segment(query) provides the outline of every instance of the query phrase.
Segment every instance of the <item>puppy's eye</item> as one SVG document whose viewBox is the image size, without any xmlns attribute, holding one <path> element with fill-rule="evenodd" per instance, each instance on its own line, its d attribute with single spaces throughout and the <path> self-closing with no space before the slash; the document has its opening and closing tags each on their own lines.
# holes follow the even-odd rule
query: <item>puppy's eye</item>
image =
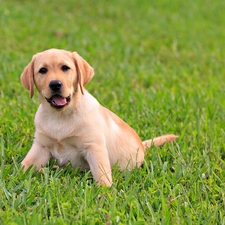
<svg viewBox="0 0 225 225">
<path fill-rule="evenodd" d="M 39 73 L 44 74 L 46 74 L 48 70 L 46 69 L 48 68 L 42 67 L 39 71 Z"/>
<path fill-rule="evenodd" d="M 64 65 L 61 67 L 62 71 L 66 72 L 67 71 L 70 69 L 67 65 Z"/>
</svg>

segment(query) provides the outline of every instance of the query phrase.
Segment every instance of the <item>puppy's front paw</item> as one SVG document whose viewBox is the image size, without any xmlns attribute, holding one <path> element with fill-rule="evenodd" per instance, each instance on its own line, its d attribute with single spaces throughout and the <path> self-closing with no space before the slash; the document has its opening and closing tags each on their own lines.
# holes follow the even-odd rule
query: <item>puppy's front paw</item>
<svg viewBox="0 0 225 225">
<path fill-rule="evenodd" d="M 114 183 L 113 182 L 108 180 L 109 179 L 103 179 L 105 180 L 102 179 L 98 181 L 98 185 L 104 185 L 102 186 L 112 187 L 110 186 Z"/>
<path fill-rule="evenodd" d="M 26 172 L 26 170 L 32 165 L 30 164 L 25 160 L 24 159 L 21 163 L 22 167 L 23 167 L 23 171 Z"/>
</svg>

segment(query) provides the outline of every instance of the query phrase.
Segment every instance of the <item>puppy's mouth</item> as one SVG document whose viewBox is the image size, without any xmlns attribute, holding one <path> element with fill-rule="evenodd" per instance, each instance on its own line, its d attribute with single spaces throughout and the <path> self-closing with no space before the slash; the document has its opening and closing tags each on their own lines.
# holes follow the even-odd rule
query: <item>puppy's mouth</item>
<svg viewBox="0 0 225 225">
<path fill-rule="evenodd" d="M 53 107 L 57 109 L 61 109 L 65 107 L 67 105 L 68 105 L 71 99 L 70 95 L 67 97 L 63 97 L 59 95 L 54 95 L 50 98 L 46 98 L 46 99 L 50 104 Z"/>
</svg>

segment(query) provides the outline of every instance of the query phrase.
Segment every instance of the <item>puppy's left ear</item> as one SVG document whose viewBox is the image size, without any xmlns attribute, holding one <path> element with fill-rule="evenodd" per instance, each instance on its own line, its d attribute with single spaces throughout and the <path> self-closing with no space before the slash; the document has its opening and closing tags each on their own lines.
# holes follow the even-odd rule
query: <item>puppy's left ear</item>
<svg viewBox="0 0 225 225">
<path fill-rule="evenodd" d="M 34 74 L 34 58 L 36 57 L 33 57 L 31 61 L 25 68 L 22 74 L 21 75 L 20 80 L 23 85 L 26 89 L 30 91 L 30 98 L 32 98 L 34 94 L 34 76 L 33 78 Z"/>
<path fill-rule="evenodd" d="M 80 56 L 77 52 L 73 52 L 72 54 L 75 64 L 77 72 L 77 74 L 78 78 L 77 78 L 82 94 L 84 94 L 83 91 L 83 87 L 91 80 L 94 75 L 94 69 Z"/>
</svg>

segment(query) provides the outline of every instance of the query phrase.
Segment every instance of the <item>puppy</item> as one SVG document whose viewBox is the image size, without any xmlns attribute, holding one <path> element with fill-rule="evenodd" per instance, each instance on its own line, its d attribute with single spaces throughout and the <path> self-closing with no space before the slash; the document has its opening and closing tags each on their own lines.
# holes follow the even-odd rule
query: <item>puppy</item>
<svg viewBox="0 0 225 225">
<path fill-rule="evenodd" d="M 142 142 L 137 134 L 132 128 L 116 115 L 106 108 L 99 104 L 95 98 L 85 90 L 84 86 L 91 80 L 94 74 L 93 68 L 79 55 L 75 52 L 55 49 L 50 49 L 34 55 L 31 61 L 25 68 L 21 76 L 21 81 L 24 87 L 30 91 L 30 96 L 32 99 L 34 92 L 34 84 L 39 92 L 39 97 L 41 103 L 35 117 L 35 125 L 36 129 L 33 144 L 27 155 L 22 162 L 25 172 L 32 164 L 38 170 L 47 164 L 50 158 L 56 158 L 59 165 L 64 165 L 70 162 L 74 168 L 80 167 L 81 170 L 90 169 L 94 178 L 99 185 L 112 186 L 112 176 L 111 169 L 113 165 L 118 164 L 122 170 L 135 168 L 135 166 L 140 167 L 144 160 L 144 151 L 153 144 L 157 146 L 176 140 L 177 136 L 171 134 L 166 135 Z"/>
</svg>

